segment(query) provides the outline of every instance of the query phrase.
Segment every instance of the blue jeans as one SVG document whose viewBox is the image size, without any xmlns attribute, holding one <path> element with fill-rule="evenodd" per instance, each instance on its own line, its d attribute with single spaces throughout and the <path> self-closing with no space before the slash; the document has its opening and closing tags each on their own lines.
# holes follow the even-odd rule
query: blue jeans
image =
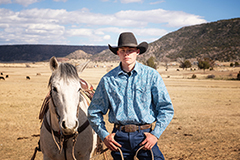
<svg viewBox="0 0 240 160">
<path fill-rule="evenodd" d="M 112 129 L 114 130 L 112 131 L 116 133 L 114 139 L 123 147 L 119 148 L 122 150 L 123 154 L 124 160 L 133 160 L 136 152 L 141 146 L 138 145 L 146 138 L 144 134 L 144 132 L 149 132 L 152 130 L 150 129 L 142 130 L 134 132 L 128 132 L 120 131 L 116 129 Z M 141 149 L 138 153 L 137 158 L 140 160 L 152 160 L 151 152 L 149 150 L 145 150 Z M 164 160 L 164 156 L 163 155 L 159 149 L 156 143 L 152 150 L 154 156 L 154 160 Z M 114 159 L 115 160 L 121 160 L 121 157 L 120 152 L 116 151 L 112 151 L 111 154 Z"/>
</svg>

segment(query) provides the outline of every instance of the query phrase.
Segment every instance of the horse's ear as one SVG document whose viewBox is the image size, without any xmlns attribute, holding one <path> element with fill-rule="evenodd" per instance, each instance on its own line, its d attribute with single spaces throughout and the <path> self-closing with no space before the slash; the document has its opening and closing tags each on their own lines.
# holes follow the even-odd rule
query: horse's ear
<svg viewBox="0 0 240 160">
<path fill-rule="evenodd" d="M 58 63 L 56 57 L 53 56 L 50 60 L 50 67 L 52 71 L 56 70 L 58 67 Z"/>
<path fill-rule="evenodd" d="M 88 61 L 82 64 L 75 66 L 78 72 L 80 73 L 84 72 L 83 71 L 87 66 L 90 61 L 89 59 Z"/>
</svg>

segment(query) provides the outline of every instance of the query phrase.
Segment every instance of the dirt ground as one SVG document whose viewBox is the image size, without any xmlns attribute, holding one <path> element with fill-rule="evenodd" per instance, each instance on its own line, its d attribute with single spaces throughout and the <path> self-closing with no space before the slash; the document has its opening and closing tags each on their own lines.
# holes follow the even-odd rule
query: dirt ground
<svg viewBox="0 0 240 160">
<path fill-rule="evenodd" d="M 228 80 L 225 79 L 235 78 L 240 68 L 234 68 L 220 67 L 215 69 L 215 71 L 197 71 L 184 70 L 176 71 L 177 67 L 171 66 L 166 72 L 164 67 L 160 67 L 158 70 L 162 76 L 168 90 L 174 106 L 175 112 L 173 120 L 159 139 L 158 144 L 166 159 L 169 160 L 190 160 L 197 159 L 204 160 L 208 159 L 225 160 L 240 160 L 240 81 Z M 47 85 L 51 72 L 49 68 L 49 64 L 45 62 L 39 62 L 32 64 L 4 64 L 0 63 L 0 71 L 3 77 L 10 76 L 4 80 L 0 80 L 0 160 L 23 160 L 30 159 L 33 153 L 39 139 L 40 123 L 38 119 L 39 111 L 43 100 L 48 91 Z M 116 64 L 104 64 L 94 68 L 86 68 L 80 77 L 86 80 L 96 87 L 101 77 Z M 217 80 L 206 79 L 207 75 L 215 74 Z M 42 153 L 38 152 L 35 160 L 42 160 Z M 198 77 L 195 79 L 191 78 L 194 73 Z M 107 124 L 107 128 L 111 130 L 112 125 Z M 30 80 L 25 77 L 29 76 Z"/>
</svg>

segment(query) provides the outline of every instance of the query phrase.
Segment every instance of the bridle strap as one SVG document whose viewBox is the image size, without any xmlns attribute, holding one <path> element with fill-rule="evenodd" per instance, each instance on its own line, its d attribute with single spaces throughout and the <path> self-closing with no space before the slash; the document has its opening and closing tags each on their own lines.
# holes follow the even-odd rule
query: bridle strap
<svg viewBox="0 0 240 160">
<path fill-rule="evenodd" d="M 89 121 L 87 120 L 79 127 L 78 128 L 78 132 L 79 134 L 86 129 L 89 125 Z"/>
<path fill-rule="evenodd" d="M 78 134 L 79 134 L 85 130 L 89 125 L 89 121 L 87 120 L 79 127 L 78 128 Z M 51 133 L 51 127 L 47 121 L 47 119 L 48 118 L 44 117 L 43 123 L 46 129 Z M 61 133 L 57 131 L 54 131 L 53 129 L 53 134 L 59 139 L 60 139 Z M 67 139 L 73 137 L 75 134 L 67 136 L 65 136 L 63 137 Z"/>
<path fill-rule="evenodd" d="M 50 90 L 50 97 L 52 102 L 55 109 L 55 113 L 57 116 L 58 122 L 60 120 L 60 116 L 57 111 L 57 108 L 54 102 L 52 95 L 52 90 Z"/>
</svg>

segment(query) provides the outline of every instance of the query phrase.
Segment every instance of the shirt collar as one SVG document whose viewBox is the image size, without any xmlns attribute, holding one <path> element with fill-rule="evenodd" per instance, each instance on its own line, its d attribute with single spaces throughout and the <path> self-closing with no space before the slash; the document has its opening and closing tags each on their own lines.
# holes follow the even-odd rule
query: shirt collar
<svg viewBox="0 0 240 160">
<path fill-rule="evenodd" d="M 138 62 L 136 62 L 136 63 L 133 70 L 132 69 L 131 74 L 135 72 L 137 73 L 140 72 L 140 66 Z M 118 67 L 117 66 L 117 71 L 118 75 L 123 74 L 128 74 L 122 70 L 121 65 L 121 61 Z"/>
</svg>

